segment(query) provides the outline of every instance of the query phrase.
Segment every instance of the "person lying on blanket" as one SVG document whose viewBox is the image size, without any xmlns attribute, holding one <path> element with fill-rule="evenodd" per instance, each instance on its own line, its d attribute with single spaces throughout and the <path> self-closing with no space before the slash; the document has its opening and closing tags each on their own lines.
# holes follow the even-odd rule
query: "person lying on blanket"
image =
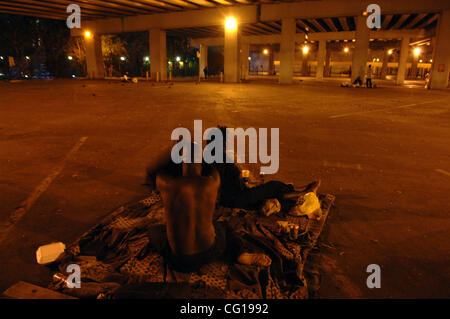
<svg viewBox="0 0 450 319">
<path fill-rule="evenodd" d="M 174 164 L 168 155 L 159 160 L 159 164 L 147 170 L 147 175 L 161 195 L 166 215 L 166 228 L 167 238 L 170 248 L 168 263 L 175 271 L 188 272 L 198 271 L 200 267 L 223 257 L 226 252 L 228 244 L 232 245 L 234 250 L 238 247 L 238 252 L 234 254 L 237 262 L 248 265 L 269 266 L 272 260 L 265 254 L 249 252 L 235 244 L 233 237 L 223 223 L 213 223 L 213 216 L 215 211 L 218 192 L 221 182 L 219 173 L 213 166 L 203 163 L 186 163 Z"/>
<path fill-rule="evenodd" d="M 219 173 L 221 179 L 221 183 L 219 191 L 219 205 L 226 207 L 237 208 L 241 208 L 249 210 L 259 210 L 267 199 L 277 199 L 283 208 L 284 205 L 286 209 L 292 215 L 297 216 L 302 214 L 298 211 L 298 207 L 303 203 L 303 199 L 302 195 L 308 192 L 316 192 L 320 185 L 320 180 L 309 184 L 304 190 L 300 192 L 295 190 L 293 185 L 284 183 L 280 181 L 273 180 L 257 186 L 249 187 L 242 182 L 241 175 L 241 170 L 234 162 L 227 159 L 228 155 L 225 143 L 223 143 L 223 154 L 224 158 L 222 163 L 214 163 L 212 164 Z M 226 142 L 228 138 L 227 133 L 227 127 L 223 126 L 218 126 Z M 215 139 L 209 138 L 211 142 Z"/>
</svg>

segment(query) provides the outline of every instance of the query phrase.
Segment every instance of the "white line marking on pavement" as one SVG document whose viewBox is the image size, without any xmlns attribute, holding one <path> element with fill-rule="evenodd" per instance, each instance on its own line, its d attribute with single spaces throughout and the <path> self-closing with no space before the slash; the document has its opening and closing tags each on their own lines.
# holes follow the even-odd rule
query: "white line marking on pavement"
<svg viewBox="0 0 450 319">
<path fill-rule="evenodd" d="M 22 202 L 18 208 L 11 214 L 9 220 L 6 224 L 2 225 L 3 231 L 0 227 L 0 242 L 7 233 L 24 215 L 32 206 L 41 195 L 45 192 L 56 177 L 60 174 L 64 167 L 66 163 L 80 148 L 84 144 L 88 137 L 82 137 L 73 147 L 65 157 L 61 163 L 53 169 L 51 173 L 38 185 L 26 200 Z"/>
<path fill-rule="evenodd" d="M 444 171 L 446 170 L 439 169 L 435 169 L 435 171 L 445 175 L 450 176 L 450 172 Z"/>
<path fill-rule="evenodd" d="M 330 116 L 330 118 L 334 119 L 335 118 L 340 118 L 355 115 L 365 114 L 370 113 L 387 111 L 397 109 L 406 108 L 419 105 L 443 101 L 441 100 L 434 100 L 432 101 L 425 101 L 423 102 L 410 104 L 393 107 L 379 109 L 366 111 L 348 113 L 337 115 Z"/>
<path fill-rule="evenodd" d="M 323 165 L 326 167 L 330 167 L 343 168 L 351 169 L 362 170 L 362 168 L 361 164 L 345 164 L 338 162 L 333 162 L 323 161 Z"/>
</svg>

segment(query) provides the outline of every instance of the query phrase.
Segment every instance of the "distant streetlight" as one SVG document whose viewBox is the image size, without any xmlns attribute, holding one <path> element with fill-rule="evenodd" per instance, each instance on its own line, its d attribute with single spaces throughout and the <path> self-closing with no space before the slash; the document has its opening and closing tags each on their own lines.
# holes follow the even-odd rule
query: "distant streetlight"
<svg viewBox="0 0 450 319">
<path fill-rule="evenodd" d="M 227 17 L 225 21 L 225 28 L 229 30 L 232 30 L 237 28 L 237 22 L 235 18 L 233 17 Z"/>
<path fill-rule="evenodd" d="M 144 61 L 148 62 L 149 60 L 150 62 L 150 59 L 147 55 L 145 58 L 144 56 Z"/>
<path fill-rule="evenodd" d="M 25 59 L 30 60 L 30 57 L 28 56 L 25 57 L 27 58 Z"/>
<path fill-rule="evenodd" d="M 90 31 L 85 31 L 84 36 L 85 34 L 85 38 L 91 38 L 92 35 Z"/>
<path fill-rule="evenodd" d="M 414 54 L 415 56 L 419 56 L 421 53 L 421 49 L 418 47 L 414 49 Z"/>
<path fill-rule="evenodd" d="M 391 49 L 390 50 L 389 48 L 388 53 L 390 56 L 393 52 L 393 50 Z"/>
<path fill-rule="evenodd" d="M 121 56 L 120 59 L 121 61 L 125 61 L 127 59 L 123 56 Z"/>
<path fill-rule="evenodd" d="M 434 62 L 432 61 L 434 60 L 430 59 L 430 63 Z"/>
<path fill-rule="evenodd" d="M 250 55 L 248 58 L 249 62 L 251 59 Z"/>
<path fill-rule="evenodd" d="M 68 60 L 73 60 L 73 57 L 72 56 L 68 56 Z"/>
<path fill-rule="evenodd" d="M 349 48 L 347 47 L 345 47 L 344 50 L 345 53 L 348 53 L 349 52 Z"/>
<path fill-rule="evenodd" d="M 302 50 L 304 55 L 308 54 L 309 50 L 309 46 L 305 45 L 306 46 L 303 46 Z"/>
<path fill-rule="evenodd" d="M 4 57 L 2 56 L 0 56 L 0 59 L 3 60 L 4 60 Z"/>
<path fill-rule="evenodd" d="M 177 63 L 178 61 L 179 63 L 181 59 L 178 55 L 176 58 Z"/>
<path fill-rule="evenodd" d="M 268 49 L 264 49 L 263 52 L 264 55 L 268 55 L 269 52 Z"/>
<path fill-rule="evenodd" d="M 419 63 L 422 63 L 424 61 L 421 59 L 420 58 Z"/>
</svg>

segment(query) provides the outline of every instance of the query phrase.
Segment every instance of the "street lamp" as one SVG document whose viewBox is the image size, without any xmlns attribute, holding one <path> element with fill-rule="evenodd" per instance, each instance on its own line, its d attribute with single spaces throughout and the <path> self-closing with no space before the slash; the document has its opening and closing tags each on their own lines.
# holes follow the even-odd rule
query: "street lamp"
<svg viewBox="0 0 450 319">
<path fill-rule="evenodd" d="M 125 61 L 126 58 L 123 56 L 121 56 L 120 59 L 121 61 Z"/>
<path fill-rule="evenodd" d="M 178 61 L 179 63 L 181 59 L 178 55 L 176 58 L 177 63 Z"/>
<path fill-rule="evenodd" d="M 420 55 L 421 53 L 421 49 L 418 47 L 414 49 L 414 54 L 416 57 Z"/>
<path fill-rule="evenodd" d="M 73 60 L 73 57 L 72 56 L 68 56 L 68 60 Z"/>
<path fill-rule="evenodd" d="M 306 46 L 303 46 L 302 50 L 304 55 L 308 54 L 309 50 L 309 46 L 305 45 Z"/>
<path fill-rule="evenodd" d="M 237 28 L 237 22 L 235 18 L 233 17 L 227 17 L 225 21 L 225 28 L 229 30 L 232 30 Z"/>
<path fill-rule="evenodd" d="M 149 62 L 150 60 L 150 59 L 147 55 L 145 58 L 144 56 L 144 61 Z"/>
<path fill-rule="evenodd" d="M 348 53 L 349 52 L 349 48 L 347 47 L 345 47 L 344 50 L 345 53 Z"/>
<path fill-rule="evenodd" d="M 264 49 L 263 52 L 264 55 L 268 55 L 269 52 L 268 49 Z"/>
<path fill-rule="evenodd" d="M 392 49 L 389 49 L 387 53 L 390 55 L 394 52 L 393 51 Z"/>
<path fill-rule="evenodd" d="M 92 35 L 90 31 L 86 30 L 88 31 L 85 31 L 84 36 L 85 34 L 85 38 L 91 38 Z"/>
</svg>

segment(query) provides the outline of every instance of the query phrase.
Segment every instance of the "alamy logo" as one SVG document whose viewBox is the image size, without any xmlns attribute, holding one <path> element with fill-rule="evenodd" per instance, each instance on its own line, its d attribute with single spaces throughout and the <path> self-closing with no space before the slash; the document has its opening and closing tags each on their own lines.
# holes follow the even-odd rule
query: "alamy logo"
<svg viewBox="0 0 450 319">
<path fill-rule="evenodd" d="M 367 27 L 370 29 L 377 28 L 381 28 L 381 9 L 379 5 L 375 4 L 369 4 L 365 12 L 370 13 L 366 21 Z"/>
<path fill-rule="evenodd" d="M 81 270 L 79 265 L 75 264 L 69 264 L 66 269 L 66 273 L 71 274 L 67 277 L 66 281 L 67 287 L 72 289 L 75 288 L 81 288 Z"/>
<path fill-rule="evenodd" d="M 79 5 L 73 4 L 71 4 L 67 6 L 67 10 L 66 11 L 67 13 L 71 13 L 67 19 L 66 22 L 68 28 L 70 29 L 77 28 L 81 28 L 81 9 Z"/>
<path fill-rule="evenodd" d="M 255 128 L 247 128 L 245 131 L 241 128 L 226 128 L 226 142 L 222 132 L 219 128 L 208 128 L 203 134 L 202 129 L 202 120 L 194 120 L 194 141 L 192 142 L 190 130 L 183 128 L 177 128 L 172 131 L 171 139 L 179 142 L 172 147 L 171 155 L 172 161 L 178 164 L 182 162 L 187 163 L 191 163 L 193 157 L 194 163 L 201 163 L 203 161 L 207 163 L 224 163 L 224 158 L 226 163 L 234 163 L 235 145 L 235 137 L 237 140 L 237 163 L 246 163 L 246 137 L 248 137 L 249 144 L 248 145 L 249 152 L 248 163 L 257 163 L 259 154 L 259 160 L 261 164 L 270 164 L 267 166 L 261 166 L 260 172 L 264 174 L 274 174 L 278 171 L 279 165 L 279 128 L 270 128 L 271 137 L 270 144 L 271 151 L 269 156 L 268 151 L 268 128 L 259 128 L 258 133 Z M 202 144 L 203 140 L 208 141 L 202 153 Z M 226 156 L 224 157 L 224 149 Z"/>
<path fill-rule="evenodd" d="M 369 266 L 368 264 L 366 271 L 367 273 L 371 273 L 368 277 L 366 281 L 366 284 L 369 289 L 377 288 L 381 288 L 381 269 L 379 265 L 377 264 L 370 264 Z"/>
</svg>

